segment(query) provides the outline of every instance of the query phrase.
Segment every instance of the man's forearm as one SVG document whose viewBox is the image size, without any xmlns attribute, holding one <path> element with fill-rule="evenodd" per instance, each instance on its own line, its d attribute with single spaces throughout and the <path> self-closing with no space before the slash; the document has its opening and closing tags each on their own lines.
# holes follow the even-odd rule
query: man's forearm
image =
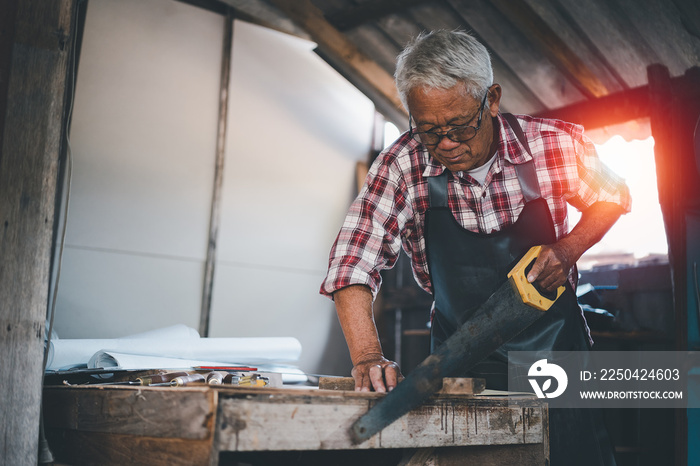
<svg viewBox="0 0 700 466">
<path fill-rule="evenodd" d="M 363 285 L 354 285 L 341 289 L 333 294 L 338 315 L 348 346 L 353 364 L 352 374 L 355 380 L 355 390 L 368 391 L 372 389 L 381 392 L 393 389 L 401 378 L 400 369 L 396 363 L 384 358 L 376 326 L 373 317 L 372 294 L 369 288 Z"/>
<path fill-rule="evenodd" d="M 333 296 L 339 320 L 347 342 L 353 364 L 356 365 L 372 356 L 382 356 L 382 351 L 373 315 L 373 300 L 371 290 L 365 285 L 352 285 L 335 292 Z"/>
<path fill-rule="evenodd" d="M 558 242 L 564 248 L 564 252 L 572 266 L 583 254 L 594 245 L 599 242 L 624 212 L 623 208 L 616 204 L 608 202 L 599 202 L 592 205 L 582 213 L 581 218 L 569 235 Z"/>
</svg>

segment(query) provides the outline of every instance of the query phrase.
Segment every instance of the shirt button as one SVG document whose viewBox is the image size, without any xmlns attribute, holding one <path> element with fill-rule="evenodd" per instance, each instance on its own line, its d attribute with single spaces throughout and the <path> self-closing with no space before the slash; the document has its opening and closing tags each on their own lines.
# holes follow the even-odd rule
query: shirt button
<svg viewBox="0 0 700 466">
<path fill-rule="evenodd" d="M 487 194 L 485 189 L 482 193 L 482 198 L 485 198 Z"/>
</svg>

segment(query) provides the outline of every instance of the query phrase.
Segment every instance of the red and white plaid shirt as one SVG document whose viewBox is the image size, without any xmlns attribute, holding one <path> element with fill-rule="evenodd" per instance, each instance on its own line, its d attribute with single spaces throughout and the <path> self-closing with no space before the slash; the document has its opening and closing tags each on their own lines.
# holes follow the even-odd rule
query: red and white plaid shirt
<svg viewBox="0 0 700 466">
<path fill-rule="evenodd" d="M 491 233 L 513 224 L 517 219 L 524 205 L 524 200 L 514 165 L 534 159 L 542 197 L 546 200 L 553 218 L 557 240 L 568 234 L 567 202 L 581 211 L 598 201 L 616 203 L 629 212 L 631 205 L 629 191 L 623 180 L 602 164 L 591 141 L 583 135 L 583 127 L 557 120 L 546 120 L 517 115 L 534 157 L 528 154 L 505 119 L 499 114 L 499 143 L 495 160 L 482 186 L 466 172 L 448 173 L 448 204 L 456 220 L 466 229 L 474 232 Z M 328 273 L 321 287 L 321 293 L 328 296 L 345 286 L 357 284 L 369 285 L 375 297 L 381 284 L 380 270 L 393 267 L 402 247 L 411 259 L 414 276 L 419 285 L 427 291 L 431 290 L 424 234 L 426 210 L 429 206 L 427 177 L 440 175 L 446 168 L 430 156 L 424 146 L 405 133 L 381 154 L 372 166 L 361 192 L 352 204 L 339 234 L 331 250 Z"/>
</svg>

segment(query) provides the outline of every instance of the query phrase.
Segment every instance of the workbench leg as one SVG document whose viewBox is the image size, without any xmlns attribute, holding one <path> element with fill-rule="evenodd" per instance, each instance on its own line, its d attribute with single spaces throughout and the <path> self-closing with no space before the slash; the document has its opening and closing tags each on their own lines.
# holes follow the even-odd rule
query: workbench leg
<svg viewBox="0 0 700 466">
<path fill-rule="evenodd" d="M 467 464 L 471 465 L 488 466 L 518 465 L 525 466 L 541 466 L 549 463 L 548 452 L 543 452 L 542 444 L 513 444 L 511 445 L 480 445 L 415 449 L 405 450 L 403 458 L 398 466 L 462 466 Z"/>
<path fill-rule="evenodd" d="M 415 450 L 411 449 L 404 452 L 404 456 L 400 463 L 396 466 L 437 466 L 433 453 L 435 449 L 433 448 L 423 448 Z"/>
</svg>

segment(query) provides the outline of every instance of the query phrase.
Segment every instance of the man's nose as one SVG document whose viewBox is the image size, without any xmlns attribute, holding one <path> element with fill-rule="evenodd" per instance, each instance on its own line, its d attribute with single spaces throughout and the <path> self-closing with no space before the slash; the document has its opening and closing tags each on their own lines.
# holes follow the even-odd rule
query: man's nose
<svg viewBox="0 0 700 466">
<path fill-rule="evenodd" d="M 445 134 L 443 134 L 437 146 L 439 148 L 443 150 L 451 150 L 455 148 L 461 144 L 458 142 L 453 141 Z"/>
</svg>

